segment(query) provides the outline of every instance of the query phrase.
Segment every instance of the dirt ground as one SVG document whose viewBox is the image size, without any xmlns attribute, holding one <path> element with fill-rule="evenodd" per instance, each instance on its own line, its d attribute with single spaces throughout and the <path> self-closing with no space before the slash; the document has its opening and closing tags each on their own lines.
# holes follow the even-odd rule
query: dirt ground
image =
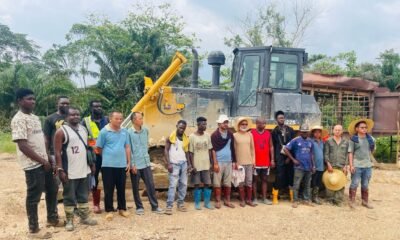
<svg viewBox="0 0 400 240">
<path fill-rule="evenodd" d="M 321 206 L 311 207 L 301 205 L 296 209 L 291 208 L 290 204 L 287 200 L 280 201 L 280 205 L 272 206 L 260 205 L 254 208 L 249 207 L 241 208 L 235 203 L 237 207 L 233 209 L 223 208 L 219 210 L 209 210 L 195 211 L 192 202 L 187 203 L 188 213 L 175 212 L 172 216 L 151 214 L 147 199 L 143 197 L 146 210 L 145 216 L 134 216 L 134 211 L 131 191 L 127 191 L 127 204 L 131 215 L 128 219 L 115 215 L 112 221 L 105 220 L 105 213 L 93 216 L 100 222 L 96 227 L 83 226 L 77 223 L 75 232 L 67 232 L 62 228 L 45 228 L 45 203 L 43 194 L 39 209 L 39 220 L 42 231 L 47 231 L 53 233 L 53 239 L 83 240 L 90 239 L 141 239 L 145 240 L 172 239 L 294 239 L 400 239 L 399 227 L 400 219 L 400 170 L 378 170 L 373 171 L 373 177 L 370 192 L 370 198 L 375 208 L 371 210 L 358 206 L 356 210 L 351 210 L 346 206 L 339 208 L 326 203 Z M 25 193 L 26 189 L 24 175 L 13 155 L 0 154 L 1 173 L 0 178 L 0 239 L 29 239 L 25 209 Z M 160 199 L 160 206 L 165 208 L 165 196 Z M 58 210 L 63 217 L 63 205 L 59 204 Z M 360 205 L 360 195 L 358 191 L 357 201 Z"/>
</svg>

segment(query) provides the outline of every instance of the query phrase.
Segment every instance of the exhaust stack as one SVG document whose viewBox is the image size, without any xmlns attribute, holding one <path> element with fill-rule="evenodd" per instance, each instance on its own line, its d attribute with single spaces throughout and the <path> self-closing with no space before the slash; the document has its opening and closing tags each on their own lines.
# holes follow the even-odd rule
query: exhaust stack
<svg viewBox="0 0 400 240">
<path fill-rule="evenodd" d="M 192 76 L 191 87 L 194 88 L 198 88 L 198 82 L 199 64 L 198 53 L 196 49 L 194 48 L 192 48 L 193 57 L 192 70 Z"/>
<path fill-rule="evenodd" d="M 220 51 L 214 51 L 210 53 L 208 57 L 208 64 L 212 66 L 213 71 L 212 78 L 212 88 L 219 88 L 220 80 L 220 66 L 225 64 L 225 58 L 224 54 Z"/>
</svg>

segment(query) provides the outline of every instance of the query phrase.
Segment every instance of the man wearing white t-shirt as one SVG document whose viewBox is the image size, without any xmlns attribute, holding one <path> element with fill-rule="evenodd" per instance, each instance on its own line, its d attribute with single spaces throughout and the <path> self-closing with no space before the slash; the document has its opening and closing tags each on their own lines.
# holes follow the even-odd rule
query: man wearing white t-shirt
<svg viewBox="0 0 400 240">
<path fill-rule="evenodd" d="M 28 218 L 29 232 L 37 237 L 44 238 L 50 238 L 51 234 L 47 232 L 43 234 L 39 232 L 38 215 L 38 204 L 41 198 L 42 192 L 45 191 L 46 195 L 47 219 L 48 224 L 55 226 L 59 226 L 62 224 L 59 220 L 57 212 L 55 212 L 53 206 L 57 204 L 57 193 L 52 186 L 55 186 L 55 179 L 53 175 L 52 168 L 46 150 L 44 136 L 39 118 L 33 114 L 36 100 L 33 91 L 29 89 L 18 89 L 16 92 L 16 99 L 19 106 L 19 110 L 15 115 L 11 121 L 12 139 L 17 145 L 17 156 L 20 164 L 25 173 L 27 187 L 26 208 Z"/>
<path fill-rule="evenodd" d="M 166 214 L 171 215 L 174 200 L 177 186 L 178 186 L 178 194 L 177 209 L 182 212 L 186 212 L 187 210 L 184 206 L 184 200 L 186 195 L 187 187 L 187 170 L 191 168 L 188 165 L 188 155 L 189 139 L 185 133 L 186 128 L 187 124 L 184 120 L 179 120 L 176 126 L 177 129 L 170 135 L 166 142 L 164 155 L 169 173 L 169 186 L 167 203 Z"/>
</svg>

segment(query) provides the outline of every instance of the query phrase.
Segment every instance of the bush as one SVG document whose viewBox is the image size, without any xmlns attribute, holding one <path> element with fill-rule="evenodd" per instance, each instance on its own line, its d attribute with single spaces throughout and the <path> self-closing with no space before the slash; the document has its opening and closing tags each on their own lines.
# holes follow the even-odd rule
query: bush
<svg viewBox="0 0 400 240">
<path fill-rule="evenodd" d="M 395 142 L 393 142 L 392 147 L 393 152 L 392 154 L 392 158 L 390 158 L 390 145 L 391 147 L 390 137 L 379 137 L 377 138 L 376 139 L 376 150 L 374 154 L 375 157 L 378 162 L 389 163 L 395 163 L 396 161 L 396 154 L 395 149 L 396 151 L 396 146 Z M 393 136 L 393 141 L 395 141 L 397 137 Z"/>
<path fill-rule="evenodd" d="M 15 153 L 16 151 L 16 146 L 14 142 L 12 142 L 11 137 L 11 133 L 5 133 L 0 131 L 0 153 Z"/>
</svg>

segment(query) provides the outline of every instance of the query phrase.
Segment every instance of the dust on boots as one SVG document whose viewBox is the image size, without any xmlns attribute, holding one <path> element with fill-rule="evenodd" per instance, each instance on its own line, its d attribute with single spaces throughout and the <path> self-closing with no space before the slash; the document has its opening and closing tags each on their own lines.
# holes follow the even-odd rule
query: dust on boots
<svg viewBox="0 0 400 240">
<path fill-rule="evenodd" d="M 86 225 L 91 225 L 89 226 L 97 225 L 97 221 L 91 218 L 90 219 L 89 212 L 90 212 L 88 203 L 79 203 L 77 204 L 78 214 L 80 218 L 80 223 Z M 73 221 L 74 219 L 74 210 L 75 206 L 64 206 L 66 218 L 66 222 L 65 229 L 68 231 L 73 231 L 75 228 Z"/>
</svg>

